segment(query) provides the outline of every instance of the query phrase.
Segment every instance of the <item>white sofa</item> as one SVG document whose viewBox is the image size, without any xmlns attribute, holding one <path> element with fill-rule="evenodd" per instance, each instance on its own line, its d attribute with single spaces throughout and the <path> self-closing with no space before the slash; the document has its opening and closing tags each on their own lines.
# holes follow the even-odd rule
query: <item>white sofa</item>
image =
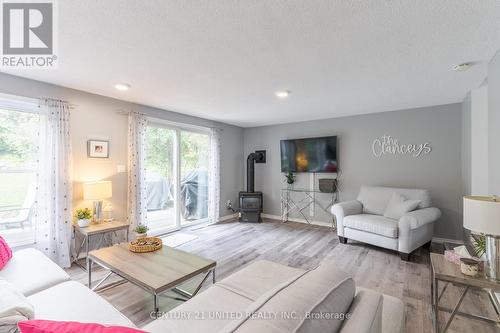
<svg viewBox="0 0 500 333">
<path fill-rule="evenodd" d="M 334 263 L 322 265 L 310 272 L 266 261 L 258 261 L 212 286 L 195 297 L 142 328 L 146 332 L 158 333 L 181 332 L 185 333 L 196 332 L 311 332 L 374 333 L 378 332 L 391 333 L 399 333 L 405 330 L 404 305 L 399 299 L 361 288 L 356 289 L 352 278 L 335 267 Z M 14 257 L 0 272 L 0 278 L 5 279 L 25 292 L 29 302 L 34 306 L 36 319 L 101 323 L 102 324 L 134 327 L 133 323 L 100 296 L 78 282 L 71 281 L 65 272 L 36 250 L 29 249 L 15 252 Z M 309 319 L 303 316 L 307 313 L 331 315 L 349 313 L 352 318 L 347 320 L 327 319 Z M 237 318 L 233 314 L 254 313 L 254 316 Z M 266 315 L 267 320 L 260 320 Z M 218 318 L 212 318 L 217 314 Z"/>
<path fill-rule="evenodd" d="M 112 325 L 135 327 L 131 321 L 104 299 L 82 284 L 71 280 L 67 273 L 39 251 L 31 248 L 14 252 L 13 257 L 0 272 L 0 279 L 4 279 L 13 285 L 26 296 L 35 309 L 35 319 L 41 319 L 63 321 L 91 322 Z"/>
<path fill-rule="evenodd" d="M 430 196 L 428 190 L 416 189 L 409 189 L 389 187 L 380 187 L 362 186 L 357 199 L 336 204 L 331 209 L 336 219 L 337 225 L 337 233 L 342 244 L 350 239 L 397 251 L 400 253 L 401 259 L 408 260 L 411 252 L 425 244 L 430 244 L 432 239 L 434 223 L 440 218 L 441 212 L 438 208 L 432 207 Z M 383 215 L 392 196 L 396 192 L 408 199 L 420 201 L 416 209 L 405 214 L 397 221 Z"/>
</svg>

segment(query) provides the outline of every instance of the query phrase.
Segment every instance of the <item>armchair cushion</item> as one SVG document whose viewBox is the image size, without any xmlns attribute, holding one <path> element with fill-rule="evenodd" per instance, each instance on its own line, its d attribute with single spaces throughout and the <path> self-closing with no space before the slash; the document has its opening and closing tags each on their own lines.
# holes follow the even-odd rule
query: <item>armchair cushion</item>
<svg viewBox="0 0 500 333">
<path fill-rule="evenodd" d="M 358 215 L 352 215 L 345 217 L 344 222 L 344 226 L 353 229 L 359 230 L 392 238 L 398 238 L 398 221 L 381 216 L 377 215 L 367 214 L 360 214 Z"/>
<path fill-rule="evenodd" d="M 434 222 L 441 217 L 441 212 L 438 208 L 430 207 L 431 208 L 420 209 L 407 213 L 400 218 L 399 222 L 400 226 L 403 225 L 408 225 L 410 230 L 416 229 L 426 224 Z"/>
<path fill-rule="evenodd" d="M 420 200 L 418 207 L 419 209 L 431 207 L 431 201 L 429 193 L 427 190 L 417 189 L 412 189 L 388 187 L 362 186 L 357 199 L 363 204 L 363 213 L 370 214 L 383 215 L 394 192 L 398 193 L 404 196 L 405 198 L 413 200 Z"/>
<path fill-rule="evenodd" d="M 338 203 L 332 206 L 331 211 L 335 218 L 337 226 L 337 232 L 338 236 L 344 236 L 344 219 L 346 216 L 353 215 L 361 214 L 363 209 L 362 205 L 358 200 L 349 201 Z"/>
<path fill-rule="evenodd" d="M 384 213 L 385 217 L 393 219 L 398 220 L 405 214 L 416 209 L 420 202 L 420 200 L 408 200 L 402 195 L 396 192 L 394 192 L 390 200 Z"/>
<path fill-rule="evenodd" d="M 357 200 L 351 200 L 353 201 L 348 201 L 342 202 L 335 204 L 332 208 L 332 213 L 343 217 L 351 215 L 354 215 L 361 214 L 363 208 L 361 203 Z"/>
</svg>

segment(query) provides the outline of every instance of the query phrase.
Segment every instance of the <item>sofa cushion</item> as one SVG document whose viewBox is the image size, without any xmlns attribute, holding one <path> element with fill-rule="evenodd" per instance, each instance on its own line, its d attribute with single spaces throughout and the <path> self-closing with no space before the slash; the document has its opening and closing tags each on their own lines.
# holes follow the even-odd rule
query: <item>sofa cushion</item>
<svg viewBox="0 0 500 333">
<path fill-rule="evenodd" d="M 68 281 L 54 286 L 28 297 L 29 302 L 35 307 L 35 319 L 39 319 L 61 321 L 71 321 L 91 323 L 99 323 L 107 325 L 112 325 L 134 327 L 132 322 L 103 298 L 98 295 L 82 284 L 74 281 Z"/>
<path fill-rule="evenodd" d="M 363 206 L 363 213 L 372 214 L 383 215 L 388 203 L 394 192 L 401 194 L 406 198 L 412 200 L 421 200 L 417 208 L 420 209 L 431 207 L 431 201 L 429 193 L 427 190 L 417 189 L 412 189 L 388 187 L 362 186 L 358 195 L 357 200 L 361 202 Z"/>
<path fill-rule="evenodd" d="M 275 294 L 267 295 L 253 303 L 247 311 L 253 315 L 242 321 L 235 321 L 223 330 L 223 332 L 299 332 L 334 332 L 338 331 L 354 297 L 355 285 L 351 277 L 341 270 L 333 263 L 325 263 L 317 268 L 307 272 L 283 288 L 278 290 Z M 270 317 L 269 314 L 278 314 Z M 320 318 L 326 314 L 327 316 Z"/>
<path fill-rule="evenodd" d="M 344 323 L 340 331 L 342 333 L 389 333 L 382 330 L 383 298 L 383 294 L 368 289 L 358 288 L 354 300 L 349 309 L 350 316 Z"/>
<path fill-rule="evenodd" d="M 0 236 L 0 270 L 3 268 L 12 257 L 12 251 L 10 247 L 2 236 Z"/>
<path fill-rule="evenodd" d="M 19 290 L 12 284 L 0 278 L 0 332 L 16 332 L 18 322 L 33 318 L 34 314 L 34 310 L 33 306 Z"/>
<path fill-rule="evenodd" d="M 358 215 L 351 215 L 344 218 L 344 226 L 350 228 L 362 231 L 364 231 L 392 238 L 398 238 L 398 221 L 381 216 L 377 215 L 367 214 L 360 214 Z"/>
<path fill-rule="evenodd" d="M 228 277 L 218 283 L 219 286 L 255 301 L 260 297 L 283 282 L 288 280 L 304 272 L 304 270 L 299 269 L 279 264 L 265 260 L 261 260 L 251 264 Z"/>
<path fill-rule="evenodd" d="M 42 253 L 35 249 L 30 248 L 14 252 L 12 258 L 0 272 L 0 277 L 12 283 L 26 296 L 28 296 L 57 284 L 70 280 L 69 276 L 63 269 L 58 266 Z"/>
<path fill-rule="evenodd" d="M 405 333 L 406 331 L 405 304 L 398 298 L 383 294 L 383 302 L 382 325 L 382 332 L 387 333 Z"/>
<path fill-rule="evenodd" d="M 250 305 L 253 301 L 245 297 L 230 291 L 215 284 L 195 297 L 168 312 L 163 316 L 142 327 L 143 330 L 152 333 L 171 333 L 178 332 L 187 333 L 210 332 L 219 332 L 233 319 L 233 315 L 240 316 Z"/>
<path fill-rule="evenodd" d="M 117 326 L 106 326 L 96 323 L 89 323 L 67 322 L 43 320 L 31 320 L 27 321 L 21 322 L 19 324 L 20 333 L 76 333 L 74 332 L 83 333 L 146 333 L 146 332 L 129 327 Z"/>
<path fill-rule="evenodd" d="M 187 333 L 192 332 L 219 332 L 236 318 L 240 320 L 250 306 L 258 299 L 286 281 L 303 274 L 304 270 L 290 267 L 264 260 L 260 260 L 249 265 L 217 283 L 187 302 L 180 305 L 162 317 L 143 327 L 146 331 L 154 333 L 179 332 Z M 215 315 L 220 315 L 222 318 L 211 318 Z M 203 318 L 211 320 L 195 320 Z"/>
<path fill-rule="evenodd" d="M 398 193 L 394 192 L 391 198 L 383 215 L 388 218 L 398 220 L 405 214 L 416 209 L 420 202 L 420 200 L 408 200 L 402 195 Z"/>
</svg>

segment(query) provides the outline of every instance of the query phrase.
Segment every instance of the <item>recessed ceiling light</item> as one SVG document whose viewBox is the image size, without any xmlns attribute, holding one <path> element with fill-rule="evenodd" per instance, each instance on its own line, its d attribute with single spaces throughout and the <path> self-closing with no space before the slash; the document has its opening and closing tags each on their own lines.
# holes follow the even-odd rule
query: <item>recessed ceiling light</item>
<svg viewBox="0 0 500 333">
<path fill-rule="evenodd" d="M 473 63 L 469 62 L 465 63 L 464 63 L 456 65 L 453 68 L 453 70 L 459 72 L 468 70 L 471 66 L 472 68 Z"/>
<path fill-rule="evenodd" d="M 290 95 L 290 91 L 284 90 L 286 91 L 278 91 L 275 93 L 278 98 L 286 98 Z"/>
<path fill-rule="evenodd" d="M 120 83 L 115 85 L 115 89 L 122 91 L 126 91 L 130 89 L 130 84 L 124 83 Z"/>
</svg>

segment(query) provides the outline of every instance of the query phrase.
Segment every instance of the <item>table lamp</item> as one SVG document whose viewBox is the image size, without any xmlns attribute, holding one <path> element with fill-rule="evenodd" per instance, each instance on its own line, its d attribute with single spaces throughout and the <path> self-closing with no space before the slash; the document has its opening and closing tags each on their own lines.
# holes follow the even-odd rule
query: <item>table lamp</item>
<svg viewBox="0 0 500 333">
<path fill-rule="evenodd" d="M 468 229 L 473 232 L 485 234 L 486 242 L 486 265 L 485 269 L 487 277 L 493 280 L 500 281 L 500 198 L 496 196 L 465 196 L 463 200 L 463 207 L 464 213 L 463 218 L 464 228 Z"/>
<path fill-rule="evenodd" d="M 83 196 L 84 200 L 93 200 L 93 208 L 94 222 L 98 222 L 102 221 L 103 214 L 102 216 L 103 199 L 112 198 L 112 181 L 98 181 L 96 182 L 88 182 L 83 184 Z"/>
</svg>

